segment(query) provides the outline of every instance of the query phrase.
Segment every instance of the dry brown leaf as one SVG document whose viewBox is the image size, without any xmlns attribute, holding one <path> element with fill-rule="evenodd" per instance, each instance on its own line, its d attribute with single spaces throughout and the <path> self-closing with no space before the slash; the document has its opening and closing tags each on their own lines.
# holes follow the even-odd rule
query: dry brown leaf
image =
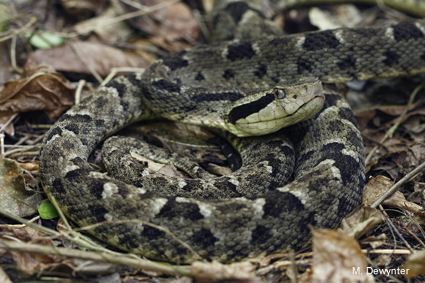
<svg viewBox="0 0 425 283">
<path fill-rule="evenodd" d="M 387 238 L 386 234 L 383 233 L 377 236 L 370 236 L 365 239 L 361 240 L 361 244 L 368 244 L 374 249 L 375 249 L 381 246 L 386 243 Z M 377 263 L 379 265 L 383 265 L 376 262 L 374 263 Z M 390 261 L 385 261 L 388 262 Z"/>
<path fill-rule="evenodd" d="M 47 234 L 46 234 L 28 226 L 16 225 L 9 225 L 5 227 L 3 231 L 12 233 L 15 237 L 22 241 L 26 242 L 41 243 L 39 244 L 49 245 L 53 245 L 53 243 L 51 239 L 45 238 Z"/>
<path fill-rule="evenodd" d="M 48 256 L 40 254 L 21 253 L 12 251 L 7 252 L 12 256 L 18 267 L 24 273 L 32 275 L 33 274 L 46 269 L 52 264 L 60 261 L 60 256 Z M 11 233 L 17 238 L 25 242 L 29 242 L 36 243 L 43 245 L 53 245 L 52 240 L 45 237 L 45 234 L 27 226 L 21 227 L 16 227 L 11 225 L 4 228 L 4 231 Z"/>
<path fill-rule="evenodd" d="M 88 18 L 92 16 L 100 13 L 105 7 L 108 3 L 108 1 L 102 0 L 62 0 L 60 1 L 67 13 L 71 15 L 74 19 L 76 18 L 80 20 Z"/>
<path fill-rule="evenodd" d="M 185 178 L 185 176 L 179 172 L 177 168 L 175 166 L 171 165 L 167 165 L 159 163 L 140 155 L 134 152 L 130 152 L 131 159 L 132 158 L 146 165 L 150 170 L 166 175 L 166 176 L 175 177 Z"/>
<path fill-rule="evenodd" d="M 69 44 L 54 48 L 44 50 L 40 49 L 30 54 L 28 58 L 40 64 L 48 64 L 52 66 L 56 69 L 62 71 L 90 74 L 91 73 L 87 65 L 92 67 L 100 75 L 104 77 L 108 75 L 111 68 L 122 67 L 131 67 L 146 68 L 151 62 L 146 61 L 136 53 L 128 51 L 128 52 L 112 47 L 98 43 L 88 42 L 82 42 L 81 41 L 73 43 L 73 47 L 83 56 L 80 57 L 76 54 Z"/>
<path fill-rule="evenodd" d="M 313 237 L 313 249 L 314 253 L 313 258 L 313 282 L 317 283 L 340 282 L 357 282 L 370 282 L 371 278 L 366 272 L 367 262 L 358 244 L 354 239 L 343 232 L 327 229 L 317 229 L 312 231 Z"/>
<path fill-rule="evenodd" d="M 41 199 L 39 195 L 27 189 L 27 184 L 24 172 L 16 163 L 14 160 L 6 159 L 0 159 L 0 207 L 8 212 L 22 217 L 29 216 L 37 212 L 37 208 L 41 202 Z"/>
<path fill-rule="evenodd" d="M 198 22 L 187 5 L 181 2 L 178 2 L 143 16 L 138 17 L 130 20 L 130 23 L 135 27 L 147 33 L 155 35 L 157 37 L 162 37 L 170 43 L 174 42 L 181 39 L 186 36 L 190 38 L 197 38 L 199 33 L 199 27 Z M 160 0 L 140 0 L 133 2 L 139 3 L 144 6 L 151 7 L 164 2 Z M 136 8 L 123 4 L 124 9 L 129 12 L 135 11 Z"/>
<path fill-rule="evenodd" d="M 46 110 L 51 119 L 58 117 L 67 109 L 73 105 L 73 96 L 74 90 L 69 84 L 65 77 L 47 66 L 33 66 L 31 63 L 26 65 L 24 76 L 22 79 L 5 83 L 4 89 L 0 93 L 0 111 L 5 111 L 23 112 L 37 110 Z"/>
<path fill-rule="evenodd" d="M 23 169 L 29 171 L 38 171 L 39 169 L 39 164 L 35 162 L 28 162 L 24 163 L 18 162 L 16 163 Z"/>
<path fill-rule="evenodd" d="M 382 214 L 377 210 L 373 208 L 366 206 L 361 205 L 357 208 L 342 220 L 341 225 L 341 229 L 352 237 L 358 239 L 384 220 Z"/>
<path fill-rule="evenodd" d="M 411 278 L 420 275 L 424 275 L 425 273 L 425 250 L 421 250 L 414 253 L 414 254 L 410 255 L 401 269 L 407 270 L 406 271 L 406 275 L 404 275 L 408 278 Z"/>
<path fill-rule="evenodd" d="M 190 273 L 197 281 L 202 282 L 212 282 L 227 279 L 251 279 L 248 281 L 244 280 L 243 282 L 257 283 L 261 283 L 263 281 L 259 278 L 256 278 L 255 275 L 256 264 L 247 261 L 229 264 L 224 264 L 214 261 L 210 263 L 204 262 L 196 262 L 192 263 Z"/>
<path fill-rule="evenodd" d="M 370 179 L 368 183 L 365 187 L 363 194 L 363 202 L 367 205 L 371 205 L 382 195 L 394 184 L 391 180 L 386 177 L 382 176 L 378 176 Z M 412 202 L 407 201 L 402 193 L 397 190 L 395 193 L 384 201 L 383 202 L 384 205 L 388 205 L 404 209 L 420 215 L 425 215 L 423 207 Z"/>
</svg>

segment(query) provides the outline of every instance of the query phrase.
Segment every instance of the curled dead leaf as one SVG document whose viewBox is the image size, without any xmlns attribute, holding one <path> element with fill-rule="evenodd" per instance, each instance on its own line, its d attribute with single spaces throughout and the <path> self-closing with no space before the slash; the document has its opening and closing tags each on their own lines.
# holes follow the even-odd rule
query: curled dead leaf
<svg viewBox="0 0 425 283">
<path fill-rule="evenodd" d="M 394 184 L 391 180 L 386 177 L 382 176 L 378 176 L 370 179 L 368 183 L 365 187 L 363 194 L 363 202 L 367 205 L 371 205 L 382 195 Z M 383 200 L 383 204 L 396 207 L 401 208 L 420 215 L 425 216 L 424 208 L 423 207 L 412 202 L 407 201 L 402 193 L 397 190 L 395 193 L 384 201 Z"/>
<path fill-rule="evenodd" d="M 411 278 L 420 275 L 424 275 L 425 273 L 425 250 L 421 250 L 409 256 L 402 268 L 403 269 L 407 271 L 406 276 L 407 278 Z"/>
<path fill-rule="evenodd" d="M 46 269 L 52 264 L 60 261 L 60 256 L 49 256 L 40 254 L 26 253 L 21 253 L 9 250 L 8 252 L 13 258 L 19 269 L 23 272 L 30 275 L 34 274 Z M 27 226 L 23 226 L 15 227 L 14 225 L 10 225 L 5 227 L 2 231 L 10 233 L 19 240 L 27 242 L 37 243 L 41 245 L 53 245 L 53 241 L 51 239 L 47 238 L 45 234 Z"/>
<path fill-rule="evenodd" d="M 29 67 L 26 71 L 23 78 L 13 81 L 6 82 L 0 93 L 0 112 L 6 112 L 11 110 L 14 112 L 23 112 L 37 110 L 45 110 L 51 118 L 59 117 L 66 109 L 73 105 L 73 98 L 74 90 L 62 74 L 57 73 L 49 67 L 43 66 Z"/>
<path fill-rule="evenodd" d="M 342 230 L 352 237 L 357 239 L 368 232 L 374 227 L 380 223 L 384 221 L 384 219 L 382 215 L 377 209 L 362 205 L 357 208 L 342 220 L 341 225 Z"/>
<path fill-rule="evenodd" d="M 312 231 L 313 237 L 313 249 L 314 253 L 313 258 L 313 282 L 319 283 L 320 282 L 373 282 L 370 276 L 366 273 L 367 262 L 357 242 L 345 232 L 327 229 L 316 229 Z"/>
<path fill-rule="evenodd" d="M 25 175 L 21 167 L 19 167 L 15 161 L 3 158 L 4 159 L 0 159 L 0 182 L 1 186 L 0 195 L 0 207 L 8 212 L 22 217 L 29 216 L 37 212 L 37 208 L 41 201 L 40 196 L 27 188 L 28 183 L 25 177 Z"/>
</svg>

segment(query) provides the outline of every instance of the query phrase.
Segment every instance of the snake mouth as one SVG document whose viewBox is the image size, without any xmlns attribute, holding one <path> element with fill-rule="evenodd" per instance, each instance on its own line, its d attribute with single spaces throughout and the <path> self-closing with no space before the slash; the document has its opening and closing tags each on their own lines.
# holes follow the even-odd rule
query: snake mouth
<svg viewBox="0 0 425 283">
<path fill-rule="evenodd" d="M 237 131 L 237 135 L 241 137 L 252 136 L 258 136 L 272 133 L 277 131 L 283 128 L 311 118 L 321 110 L 323 106 L 325 99 L 325 95 L 321 94 L 316 95 L 306 102 L 292 113 L 281 117 L 277 117 L 273 119 L 261 120 L 253 122 L 245 120 L 241 121 L 237 121 L 234 125 L 234 127 Z"/>
</svg>

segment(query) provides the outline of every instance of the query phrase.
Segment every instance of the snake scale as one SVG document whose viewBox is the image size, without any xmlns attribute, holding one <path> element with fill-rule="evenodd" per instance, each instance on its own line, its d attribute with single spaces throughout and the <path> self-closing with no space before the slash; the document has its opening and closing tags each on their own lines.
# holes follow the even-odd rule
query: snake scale
<svg viewBox="0 0 425 283">
<path fill-rule="evenodd" d="M 54 197 L 66 215 L 81 227 L 96 224 L 90 231 L 96 237 L 121 249 L 141 254 L 149 258 L 175 262 L 191 262 L 197 259 L 215 259 L 226 262 L 302 248 L 311 238 L 309 226 L 334 228 L 360 201 L 365 180 L 364 151 L 361 137 L 348 104 L 337 94 L 327 90 L 324 106 L 313 118 L 282 129 L 270 114 L 269 109 L 280 109 L 279 102 L 289 100 L 300 102 L 300 97 L 290 96 L 291 89 L 277 87 L 307 77 L 305 88 L 316 92 L 317 86 L 309 86 L 310 78 L 316 78 L 325 83 L 342 82 L 419 74 L 425 72 L 425 20 L 417 20 L 384 26 L 321 31 L 285 36 L 275 36 L 231 41 L 196 47 L 159 59 L 142 74 L 134 74 L 116 78 L 64 114 L 46 134 L 40 156 L 40 171 L 43 185 L 48 197 Z M 93 169 L 86 160 L 101 141 L 134 121 L 164 118 L 228 130 L 237 135 L 227 134 L 228 139 L 238 142 L 244 165 L 229 176 L 189 179 L 170 178 L 143 168 L 137 186 L 129 184 Z M 124 165 L 109 165 L 122 178 L 138 166 L 126 159 L 126 146 L 139 142 L 132 140 L 117 145 L 113 141 L 121 138 L 115 137 L 105 143 L 110 155 L 118 154 Z M 261 15 L 256 8 L 252 8 L 244 2 L 230 1 L 220 6 L 235 23 L 244 23 L 246 14 Z M 191 165 L 195 176 L 204 174 L 198 165 Z M 251 120 L 258 123 L 249 129 L 243 128 Z M 283 168 L 288 165 L 295 168 L 288 171 Z M 266 136 L 248 137 L 251 133 Z M 299 110 L 288 111 L 290 116 Z M 263 131 L 266 126 L 271 130 Z"/>
</svg>

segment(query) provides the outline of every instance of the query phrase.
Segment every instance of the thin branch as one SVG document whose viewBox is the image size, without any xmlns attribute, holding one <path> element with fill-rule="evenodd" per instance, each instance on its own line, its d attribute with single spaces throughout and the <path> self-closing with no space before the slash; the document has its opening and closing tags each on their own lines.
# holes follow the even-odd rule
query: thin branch
<svg viewBox="0 0 425 283">
<path fill-rule="evenodd" d="M 399 187 L 408 181 L 422 171 L 425 167 L 425 162 L 423 162 L 416 168 L 410 172 L 404 177 L 396 183 L 375 201 L 370 207 L 375 208 L 379 205 L 386 199 L 396 192 Z"/>
<path fill-rule="evenodd" d="M 120 257 L 107 253 L 100 253 L 85 251 L 74 249 L 56 247 L 52 246 L 33 244 L 11 241 L 0 239 L 0 248 L 3 249 L 23 253 L 50 255 L 56 255 L 67 258 L 75 258 L 95 261 L 100 262 L 112 263 L 114 264 L 128 266 L 139 269 L 147 270 L 169 274 L 176 275 L 190 276 L 190 266 L 180 267 L 162 264 L 140 259 L 139 260 L 126 257 Z"/>
</svg>

